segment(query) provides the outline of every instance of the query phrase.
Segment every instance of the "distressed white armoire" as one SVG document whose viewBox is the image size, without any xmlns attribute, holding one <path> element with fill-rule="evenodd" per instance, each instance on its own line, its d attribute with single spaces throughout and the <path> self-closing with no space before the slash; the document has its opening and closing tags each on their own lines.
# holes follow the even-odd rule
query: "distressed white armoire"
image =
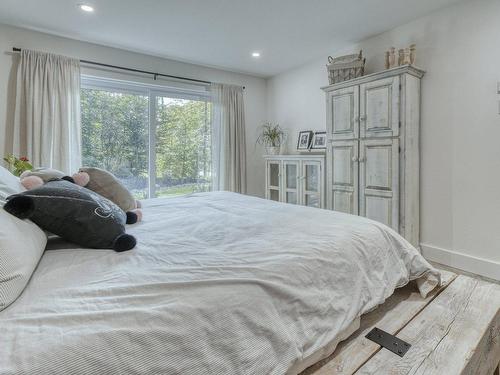
<svg viewBox="0 0 500 375">
<path fill-rule="evenodd" d="M 328 144 L 326 162 L 327 208 L 366 217 L 383 223 L 393 228 L 415 246 L 419 247 L 419 133 L 420 111 L 420 82 L 425 72 L 411 66 L 402 66 L 331 85 L 323 88 L 326 94 Z"/>
</svg>

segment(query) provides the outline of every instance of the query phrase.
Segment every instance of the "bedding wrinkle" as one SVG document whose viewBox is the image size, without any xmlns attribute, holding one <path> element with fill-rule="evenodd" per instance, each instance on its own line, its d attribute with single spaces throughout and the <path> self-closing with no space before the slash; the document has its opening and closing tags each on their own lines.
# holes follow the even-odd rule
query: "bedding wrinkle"
<svg viewBox="0 0 500 375">
<path fill-rule="evenodd" d="M 330 211 L 285 204 L 227 192 L 193 193 L 183 197 L 143 201 L 144 220 L 127 230 L 139 240 L 136 249 L 124 253 L 68 247 L 45 252 L 23 294 L 8 308 L 1 312 L 2 346 L 0 353 L 0 375 L 175 374 L 201 375 L 216 374 L 295 374 L 332 351 L 339 340 L 359 323 L 358 317 L 381 303 L 401 284 L 420 277 L 439 277 L 439 273 L 431 267 L 411 245 L 387 227 L 363 218 Z"/>
</svg>

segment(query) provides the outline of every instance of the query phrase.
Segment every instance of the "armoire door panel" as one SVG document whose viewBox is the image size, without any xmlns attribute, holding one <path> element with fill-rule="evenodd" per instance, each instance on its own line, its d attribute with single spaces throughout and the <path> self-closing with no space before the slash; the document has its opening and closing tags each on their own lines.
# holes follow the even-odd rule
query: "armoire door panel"
<svg viewBox="0 0 500 375">
<path fill-rule="evenodd" d="M 365 148 L 366 156 L 366 184 L 365 188 L 369 189 L 388 190 L 392 190 L 392 175 L 391 177 L 392 169 L 390 168 L 392 161 L 392 146 L 382 145 L 380 146 L 374 146 Z"/>
<path fill-rule="evenodd" d="M 366 83 L 360 86 L 360 135 L 362 138 L 369 137 L 390 137 L 399 135 L 399 102 L 400 98 L 399 85 L 400 81 L 398 76 Z"/>
<path fill-rule="evenodd" d="M 359 198 L 360 202 L 359 211 L 360 215 L 383 223 L 391 227 L 397 231 L 399 230 L 399 139 L 366 139 L 360 141 L 360 152 L 359 156 L 360 172 L 360 179 Z"/>
<path fill-rule="evenodd" d="M 390 227 L 393 227 L 392 210 L 393 210 L 392 203 L 392 197 L 388 198 L 387 197 L 373 196 L 365 194 L 365 217 L 382 223 Z"/>
<path fill-rule="evenodd" d="M 296 192 L 287 191 L 286 193 L 285 202 L 287 203 L 294 204 L 298 204 L 298 197 Z"/>
<path fill-rule="evenodd" d="M 329 153 L 329 161 L 330 161 L 328 174 L 330 190 L 328 193 L 329 197 L 330 209 L 353 214 L 358 214 L 358 171 L 359 166 L 358 161 L 358 140 L 352 140 L 350 141 L 335 141 L 331 143 Z"/>
<path fill-rule="evenodd" d="M 356 214 L 354 198 L 355 195 L 353 191 L 343 191 L 338 189 L 333 191 L 333 210 L 346 213 L 352 214 Z"/>
<path fill-rule="evenodd" d="M 332 140 L 338 140 L 353 139 L 359 136 L 359 86 L 354 86 L 349 88 L 336 90 L 330 93 L 328 99 L 328 116 L 331 118 L 329 122 L 330 126 L 329 132 Z"/>
<path fill-rule="evenodd" d="M 353 186 L 354 171 L 352 159 L 358 156 L 354 154 L 354 148 L 350 145 L 346 145 L 344 146 L 337 146 L 333 147 L 332 151 L 333 157 L 333 184 L 336 185 Z"/>
</svg>

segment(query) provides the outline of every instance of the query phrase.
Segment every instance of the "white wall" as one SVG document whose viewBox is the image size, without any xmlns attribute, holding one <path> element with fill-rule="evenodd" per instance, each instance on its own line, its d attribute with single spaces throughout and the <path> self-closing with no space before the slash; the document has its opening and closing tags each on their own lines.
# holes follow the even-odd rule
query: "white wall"
<svg viewBox="0 0 500 375">
<path fill-rule="evenodd" d="M 264 188 L 262 183 L 264 176 L 261 157 L 255 157 L 262 152 L 254 152 L 255 129 L 265 120 L 266 112 L 266 83 L 264 79 L 247 75 L 234 73 L 155 57 L 54 36 L 0 24 L 0 155 L 3 159 L 5 152 L 5 138 L 6 124 L 13 121 L 13 116 L 15 85 L 15 65 L 13 61 L 17 58 L 11 52 L 13 47 L 28 48 L 65 55 L 82 59 L 129 67 L 216 82 L 236 84 L 245 86 L 245 110 L 247 131 L 249 135 L 247 145 L 248 193 L 254 195 L 263 195 Z M 109 73 L 97 70 L 83 69 L 84 73 L 112 77 L 137 80 L 145 82 L 155 82 L 151 79 Z"/>
<path fill-rule="evenodd" d="M 437 261 L 500 279 L 500 124 L 499 105 L 500 97 L 497 93 L 497 84 L 500 80 L 500 48 L 498 42 L 500 34 L 500 2 L 496 0 L 474 0 L 452 6 L 377 36 L 365 40 L 342 51 L 331 51 L 334 56 L 362 50 L 367 58 L 367 73 L 383 70 L 384 51 L 393 46 L 400 48 L 417 43 L 417 65 L 427 71 L 422 84 L 421 163 L 421 237 L 424 254 Z M 323 92 L 319 88 L 327 84 L 326 57 L 268 80 L 268 118 L 287 128 L 291 134 L 288 145 L 293 152 L 297 131 L 301 129 L 325 129 L 326 118 Z"/>
</svg>

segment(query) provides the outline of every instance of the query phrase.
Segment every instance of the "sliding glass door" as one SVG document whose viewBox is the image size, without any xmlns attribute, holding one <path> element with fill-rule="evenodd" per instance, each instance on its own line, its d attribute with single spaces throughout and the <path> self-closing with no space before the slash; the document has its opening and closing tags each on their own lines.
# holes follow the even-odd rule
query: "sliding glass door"
<svg viewBox="0 0 500 375">
<path fill-rule="evenodd" d="M 130 93 L 92 89 L 81 89 L 82 157 L 83 165 L 102 168 L 109 171 L 119 178 L 124 185 L 139 199 L 148 198 L 148 150 L 149 96 L 142 94 Z"/>
<path fill-rule="evenodd" d="M 157 197 L 179 195 L 200 191 L 209 191 L 211 182 L 210 147 L 209 106 L 206 100 L 194 100 L 162 95 L 155 95 L 156 134 L 155 141 L 155 180 L 154 191 L 150 194 Z"/>
<path fill-rule="evenodd" d="M 158 88 L 83 77 L 81 95 L 83 164 L 108 170 L 117 176 L 138 199 L 181 195 L 193 192 L 210 190 L 211 180 L 210 104 L 206 92 L 197 93 L 175 90 L 158 90 Z"/>
</svg>

